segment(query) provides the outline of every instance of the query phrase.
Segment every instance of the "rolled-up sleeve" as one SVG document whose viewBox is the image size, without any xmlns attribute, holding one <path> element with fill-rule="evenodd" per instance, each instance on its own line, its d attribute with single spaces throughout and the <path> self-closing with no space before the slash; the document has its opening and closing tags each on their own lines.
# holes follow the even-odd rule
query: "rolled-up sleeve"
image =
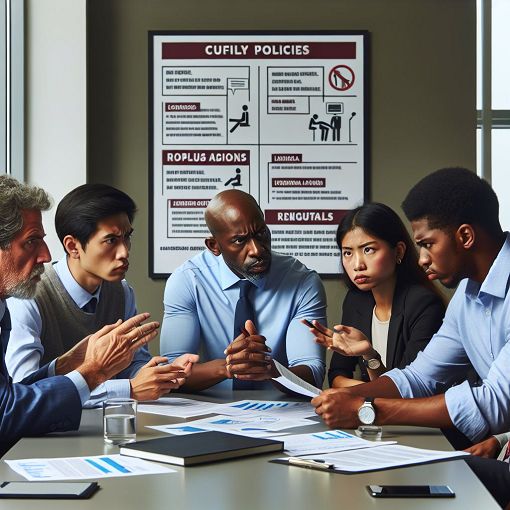
<svg viewBox="0 0 510 510">
<path fill-rule="evenodd" d="M 161 355 L 167 357 L 170 363 L 179 356 L 186 353 L 198 353 L 200 345 L 200 326 L 193 289 L 189 278 L 185 272 L 174 272 L 167 281 L 164 293 L 164 315 L 160 339 L 160 349 Z"/>
<path fill-rule="evenodd" d="M 390 377 L 394 382 L 403 398 L 411 398 L 428 397 L 443 392 L 454 383 L 465 378 L 466 373 L 470 366 L 469 360 L 462 343 L 457 323 L 458 318 L 459 300 L 455 295 L 448 308 L 442 325 L 439 330 L 432 338 L 424 350 L 417 355 L 416 359 L 403 369 L 394 369 L 383 375 Z"/>
<path fill-rule="evenodd" d="M 454 425 L 472 441 L 478 441 L 490 434 L 496 434 L 507 430 L 510 422 L 510 386 L 508 376 L 508 372 L 510 365 L 510 342 L 507 342 L 494 361 L 486 377 L 480 386 L 471 387 L 467 381 L 448 390 L 445 396 L 449 413 Z"/>
</svg>

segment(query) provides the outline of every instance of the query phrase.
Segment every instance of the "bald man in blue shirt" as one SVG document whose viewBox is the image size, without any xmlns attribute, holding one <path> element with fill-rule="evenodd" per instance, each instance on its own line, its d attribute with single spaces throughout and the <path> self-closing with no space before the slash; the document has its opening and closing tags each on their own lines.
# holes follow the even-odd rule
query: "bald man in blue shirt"
<svg viewBox="0 0 510 510">
<path fill-rule="evenodd" d="M 301 318 L 326 323 L 326 296 L 319 276 L 294 258 L 271 251 L 271 237 L 262 212 L 253 197 L 239 190 L 227 190 L 215 196 L 206 209 L 205 218 L 211 235 L 205 242 L 207 249 L 180 266 L 167 281 L 164 296 L 165 310 L 160 343 L 162 355 L 171 360 L 186 352 L 195 353 L 202 349 L 204 362 L 195 365 L 183 388 L 189 391 L 198 391 L 220 383 L 229 388 L 260 388 L 268 386 L 268 381 L 278 376 L 273 360 L 277 360 L 306 381 L 321 388 L 325 369 L 323 349 L 314 342 L 313 336 L 300 322 Z M 252 283 L 249 295 L 254 315 L 253 320 L 245 323 L 245 331 L 234 331 L 235 311 L 245 281 Z"/>
</svg>

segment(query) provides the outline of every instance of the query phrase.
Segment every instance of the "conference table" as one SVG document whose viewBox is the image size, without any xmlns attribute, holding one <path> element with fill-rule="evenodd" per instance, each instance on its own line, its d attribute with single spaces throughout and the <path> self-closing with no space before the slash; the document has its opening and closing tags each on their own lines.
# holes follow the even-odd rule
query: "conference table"
<svg viewBox="0 0 510 510">
<path fill-rule="evenodd" d="M 180 510 L 251 510 L 375 509 L 380 510 L 463 509 L 495 509 L 500 508 L 462 459 L 458 460 L 352 475 L 332 473 L 267 462 L 285 454 L 273 453 L 184 468 L 168 465 L 176 471 L 162 475 L 147 475 L 98 480 L 101 488 L 90 500 L 0 500 L 0 509 L 75 510 L 97 508 L 105 509 Z M 102 434 L 102 411 L 98 409 L 84 410 L 79 431 L 47 435 L 43 437 L 22 439 L 5 455 L 3 459 L 67 457 L 118 453 L 118 447 L 104 444 Z M 365 486 L 370 484 L 449 485 L 456 494 L 454 499 L 374 499 L 368 493 Z M 395 440 L 400 444 L 430 449 L 451 450 L 450 445 L 438 429 L 396 426 L 383 427 L 383 440 Z M 176 394 L 176 396 L 219 402 L 227 402 L 246 399 L 271 400 L 295 400 L 276 390 L 223 392 L 207 391 L 197 395 Z M 161 425 L 182 421 L 159 415 L 139 413 L 137 423 L 137 440 L 164 435 L 145 425 Z M 0 466 L 0 480 L 24 480 L 1 461 Z M 319 419 L 316 425 L 292 429 L 292 433 L 307 433 L 327 430 Z"/>
</svg>

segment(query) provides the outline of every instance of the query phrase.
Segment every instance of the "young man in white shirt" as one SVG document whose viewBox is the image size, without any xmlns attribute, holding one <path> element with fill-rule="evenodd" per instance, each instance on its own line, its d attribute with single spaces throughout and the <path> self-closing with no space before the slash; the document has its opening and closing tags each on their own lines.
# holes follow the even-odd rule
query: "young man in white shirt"
<svg viewBox="0 0 510 510">
<path fill-rule="evenodd" d="M 58 205 L 55 218 L 56 230 L 66 252 L 66 256 L 53 265 L 47 264 L 34 298 L 26 300 L 11 298 L 8 304 L 13 324 L 6 355 L 7 367 L 14 381 L 19 381 L 49 362 L 49 374 L 54 373 L 58 356 L 75 346 L 80 340 L 103 326 L 119 319 L 127 320 L 137 313 L 134 292 L 124 278 L 129 266 L 129 254 L 133 229 L 132 224 L 136 210 L 134 201 L 120 190 L 101 184 L 85 184 L 68 193 Z M 159 356 L 152 359 L 146 346 L 136 352 L 131 364 L 114 378 L 95 389 L 88 404 L 93 405 L 106 398 L 117 397 L 132 397 L 138 400 L 156 399 L 163 394 L 180 386 L 184 381 L 182 372 L 188 375 L 198 356 L 184 354 L 171 365 L 164 364 L 168 359 Z"/>
</svg>

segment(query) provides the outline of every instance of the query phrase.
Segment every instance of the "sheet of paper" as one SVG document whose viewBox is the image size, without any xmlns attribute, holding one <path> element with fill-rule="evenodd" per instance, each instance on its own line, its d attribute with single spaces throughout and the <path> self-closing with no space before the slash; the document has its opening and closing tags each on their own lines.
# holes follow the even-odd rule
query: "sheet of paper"
<svg viewBox="0 0 510 510">
<path fill-rule="evenodd" d="M 275 415 L 284 417 L 288 419 L 294 418 L 299 419 L 307 418 L 316 416 L 314 407 L 308 402 L 265 401 L 259 400 L 245 400 L 241 401 L 223 404 L 219 404 L 217 409 L 218 413 L 233 416 L 241 416 L 248 413 L 251 414 L 260 413 L 270 415 Z"/>
<path fill-rule="evenodd" d="M 320 456 L 320 458 L 326 462 L 334 464 L 336 469 L 339 469 L 352 472 L 359 472 L 377 470 L 393 467 L 405 466 L 440 460 L 447 460 L 468 455 L 467 453 L 456 451 L 450 452 L 420 449 L 395 444 L 371 449 L 361 449 L 334 453 Z M 302 458 L 315 458 L 318 456 L 305 456 Z"/>
<path fill-rule="evenodd" d="M 186 435 L 207 432 L 212 430 L 188 424 L 184 424 L 179 426 L 164 425 L 158 426 L 146 426 L 149 428 L 173 435 Z M 275 433 L 274 431 L 262 430 L 255 430 L 245 431 L 241 434 L 237 432 L 226 430 L 221 430 L 224 432 L 228 432 L 251 437 L 256 437 L 265 438 L 271 436 L 271 438 L 286 435 L 286 432 L 281 432 Z"/>
<path fill-rule="evenodd" d="M 174 472 L 176 470 L 137 458 L 117 455 L 107 455 L 83 457 L 27 459 L 11 460 L 5 460 L 9 467 L 25 478 L 30 481 L 48 481 L 94 479 L 168 473 Z"/>
<path fill-rule="evenodd" d="M 241 416 L 236 416 L 220 415 L 208 418 L 198 420 L 188 423 L 186 427 L 176 424 L 172 424 L 161 427 L 149 427 L 172 434 L 174 430 L 182 432 L 193 432 L 191 428 L 206 430 L 213 430 L 233 433 L 243 435 L 273 435 L 272 432 L 280 431 L 295 427 L 314 425 L 316 424 L 309 420 L 285 419 L 279 416 L 255 414 L 248 414 Z"/>
<path fill-rule="evenodd" d="M 396 443 L 394 442 L 369 441 L 340 430 L 332 430 L 316 433 L 287 435 L 284 439 L 285 445 L 285 452 L 292 456 L 301 456 L 309 454 L 323 454 L 329 452 L 335 452 L 363 448 L 369 448 L 378 447 Z"/>
<path fill-rule="evenodd" d="M 202 401 L 184 398 L 163 397 L 155 401 L 148 401 L 137 405 L 139 413 L 140 412 L 182 418 L 188 418 L 207 415 L 208 414 L 214 414 L 218 405 L 217 403 L 206 402 Z"/>
<path fill-rule="evenodd" d="M 274 363 L 281 377 L 273 378 L 278 383 L 296 393 L 313 398 L 321 393 L 321 390 L 310 384 L 297 376 L 277 361 L 273 360 Z"/>
</svg>

